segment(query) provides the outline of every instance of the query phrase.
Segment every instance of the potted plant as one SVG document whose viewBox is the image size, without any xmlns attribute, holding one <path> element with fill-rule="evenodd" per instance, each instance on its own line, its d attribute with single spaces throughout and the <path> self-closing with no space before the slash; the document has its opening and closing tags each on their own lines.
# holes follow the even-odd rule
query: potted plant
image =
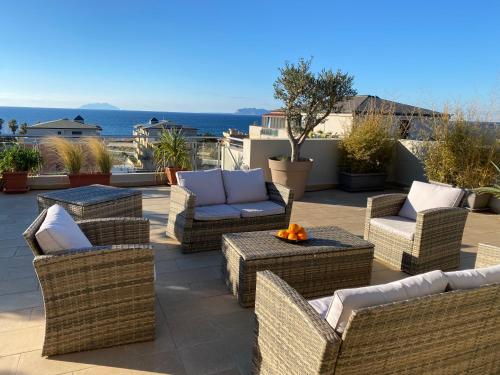
<svg viewBox="0 0 500 375">
<path fill-rule="evenodd" d="M 472 210 L 481 210 L 487 208 L 491 195 L 483 189 L 482 194 L 477 193 L 477 188 L 490 186 L 495 182 L 496 174 L 495 164 L 499 159 L 499 147 L 496 142 L 472 122 L 466 120 L 464 115 L 459 111 L 453 123 L 447 116 L 441 117 L 438 122 L 434 124 L 431 139 L 425 141 L 422 156 L 425 173 L 430 182 L 460 187 L 466 192 L 463 205 Z"/>
<path fill-rule="evenodd" d="M 334 110 L 335 104 L 357 94 L 352 87 L 353 77 L 339 71 L 334 73 L 330 70 L 323 70 L 316 75 L 310 71 L 311 60 L 300 59 L 297 64 L 285 63 L 284 67 L 280 69 L 280 75 L 274 83 L 275 98 L 283 102 L 283 110 L 286 121 L 286 128 L 291 147 L 291 155 L 287 157 L 273 157 L 268 160 L 273 182 L 285 185 L 293 189 L 295 199 L 299 199 L 303 196 L 309 174 L 314 160 L 301 157 L 301 147 L 310 134 L 314 131 L 315 127 L 323 122 L 330 114 Z"/>
<path fill-rule="evenodd" d="M 493 162 L 491 162 L 497 172 L 494 184 L 491 186 L 483 187 L 474 189 L 474 192 L 480 196 L 484 194 L 491 196 L 489 202 L 489 206 L 495 213 L 500 213 L 500 168 Z"/>
<path fill-rule="evenodd" d="M 340 188 L 347 191 L 360 191 L 383 190 L 385 186 L 385 182 L 387 178 L 387 170 L 392 158 L 395 141 L 392 132 L 392 128 L 391 117 L 380 113 L 373 112 L 355 116 L 350 130 L 340 142 L 341 162 L 339 177 Z"/>
<path fill-rule="evenodd" d="M 155 161 L 157 165 L 157 169 L 164 172 L 170 185 L 176 185 L 177 183 L 176 172 L 190 168 L 190 155 L 188 145 L 185 138 L 182 133 L 182 130 L 174 129 L 162 131 L 159 141 L 154 147 L 153 153 Z"/>
<path fill-rule="evenodd" d="M 69 181 L 71 188 L 95 184 L 110 185 L 111 170 L 113 165 L 113 158 L 103 141 L 97 138 L 89 137 L 82 140 L 73 142 L 65 138 L 59 137 L 49 137 L 48 142 L 50 147 L 55 153 L 59 161 L 61 161 L 65 170 L 68 174 Z M 92 165 L 86 168 L 90 172 L 81 172 L 85 165 Z"/>
<path fill-rule="evenodd" d="M 7 148 L 0 152 L 0 171 L 2 175 L 3 185 L 3 191 L 7 193 L 20 193 L 27 192 L 29 189 L 27 181 L 28 179 L 28 173 L 36 172 L 41 167 L 42 161 L 41 154 L 37 149 L 14 145 Z"/>
</svg>

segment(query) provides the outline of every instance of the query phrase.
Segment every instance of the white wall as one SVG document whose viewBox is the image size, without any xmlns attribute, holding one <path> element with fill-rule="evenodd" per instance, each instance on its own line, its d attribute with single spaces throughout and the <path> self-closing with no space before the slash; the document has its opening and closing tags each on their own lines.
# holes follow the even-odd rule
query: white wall
<svg viewBox="0 0 500 375">
<path fill-rule="evenodd" d="M 336 113 L 334 114 L 330 114 L 325 121 L 321 124 L 315 127 L 315 132 L 321 131 L 324 133 L 330 133 L 337 136 L 342 137 L 346 132 L 350 130 L 352 123 L 353 118 L 351 114 L 344 114 Z"/>
<path fill-rule="evenodd" d="M 313 166 L 307 185 L 309 190 L 314 189 L 331 188 L 338 184 L 337 176 L 338 160 L 338 146 L 339 140 L 333 139 L 308 139 L 302 147 L 301 156 L 315 159 Z M 291 151 L 290 142 L 286 139 L 245 139 L 243 147 L 243 162 L 251 168 L 263 168 L 266 176 L 266 180 L 271 181 L 271 176 L 268 164 L 269 157 L 281 155 L 289 155 Z"/>
<path fill-rule="evenodd" d="M 410 186 L 414 180 L 421 181 L 427 181 L 423 167 L 423 166 L 419 158 L 419 154 L 422 149 L 423 143 L 422 141 L 408 140 L 399 140 L 396 144 L 391 165 L 389 169 L 389 173 L 388 180 L 399 185 Z"/>
</svg>

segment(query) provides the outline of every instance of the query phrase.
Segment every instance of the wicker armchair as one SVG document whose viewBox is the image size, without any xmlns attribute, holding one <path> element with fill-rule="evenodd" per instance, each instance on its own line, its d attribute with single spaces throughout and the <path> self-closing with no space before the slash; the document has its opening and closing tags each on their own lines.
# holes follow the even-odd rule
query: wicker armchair
<svg viewBox="0 0 500 375">
<path fill-rule="evenodd" d="M 416 274 L 438 269 L 445 271 L 458 268 L 460 261 L 460 249 L 465 224 L 468 212 L 461 208 L 438 208 L 422 211 L 417 214 L 415 235 L 413 241 L 370 224 L 370 219 L 374 218 L 397 215 L 406 198 L 406 194 L 387 194 L 368 198 L 365 221 L 364 238 L 375 245 L 375 257 L 409 274 Z"/>
<path fill-rule="evenodd" d="M 222 245 L 222 235 L 227 233 L 257 231 L 284 228 L 288 226 L 292 209 L 293 199 L 293 191 L 284 186 L 267 182 L 266 184 L 267 190 L 270 200 L 285 207 L 285 214 L 246 218 L 228 219 L 212 221 L 194 221 L 196 195 L 189 190 L 183 187 L 174 184 L 171 188 L 170 205 L 166 234 L 170 237 L 177 239 L 181 244 L 183 253 L 188 253 L 201 251 L 220 250 Z"/>
<path fill-rule="evenodd" d="M 154 340 L 155 334 L 154 258 L 152 248 L 149 244 L 149 221 L 141 218 L 111 218 L 80 221 L 76 222 L 95 247 L 76 251 L 62 251 L 55 254 L 45 255 L 38 244 L 35 235 L 46 215 L 45 209 L 23 234 L 35 256 L 34 265 L 42 290 L 46 317 L 45 338 L 42 352 L 44 356 L 101 348 L 135 342 Z"/>
<path fill-rule="evenodd" d="M 256 323 L 253 363 L 253 373 L 271 375 L 321 375 L 326 374 L 347 375 L 440 374 L 472 374 L 491 375 L 500 373 L 500 284 L 491 284 L 474 289 L 453 291 L 357 310 L 352 313 L 348 325 L 341 336 L 312 308 L 306 300 L 284 281 L 270 271 L 257 273 L 256 301 L 255 305 Z M 480 245 L 476 266 L 500 265 L 500 248 L 489 245 Z"/>
</svg>

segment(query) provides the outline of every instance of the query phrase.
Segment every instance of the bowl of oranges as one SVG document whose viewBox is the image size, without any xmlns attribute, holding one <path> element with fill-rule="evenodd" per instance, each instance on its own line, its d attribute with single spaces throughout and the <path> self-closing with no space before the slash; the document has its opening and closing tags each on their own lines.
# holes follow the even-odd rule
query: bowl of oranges
<svg viewBox="0 0 500 375">
<path fill-rule="evenodd" d="M 289 225 L 288 229 L 279 230 L 275 236 L 279 239 L 291 243 L 298 243 L 303 242 L 308 240 L 308 236 L 306 230 L 301 226 L 297 224 L 293 223 Z"/>
</svg>

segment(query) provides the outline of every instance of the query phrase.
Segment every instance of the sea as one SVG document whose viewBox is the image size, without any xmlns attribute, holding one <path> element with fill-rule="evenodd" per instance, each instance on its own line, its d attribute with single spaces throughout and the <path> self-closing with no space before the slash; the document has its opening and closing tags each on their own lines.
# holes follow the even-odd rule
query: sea
<svg viewBox="0 0 500 375">
<path fill-rule="evenodd" d="M 133 126 L 140 123 L 147 123 L 153 116 L 160 120 L 170 120 L 176 123 L 197 128 L 199 135 L 207 135 L 222 136 L 223 131 L 233 128 L 248 134 L 250 124 L 261 122 L 261 116 L 218 113 L 193 113 L 146 111 L 110 110 L 73 109 L 51 108 L 13 107 L 0 107 L 0 117 L 4 122 L 1 132 L 3 134 L 9 134 L 8 121 L 12 119 L 17 120 L 18 125 L 25 122 L 29 125 L 47 121 L 65 118 L 72 119 L 79 115 L 84 118 L 85 123 L 99 125 L 102 129 L 102 135 L 115 136 L 132 136 Z"/>
</svg>

